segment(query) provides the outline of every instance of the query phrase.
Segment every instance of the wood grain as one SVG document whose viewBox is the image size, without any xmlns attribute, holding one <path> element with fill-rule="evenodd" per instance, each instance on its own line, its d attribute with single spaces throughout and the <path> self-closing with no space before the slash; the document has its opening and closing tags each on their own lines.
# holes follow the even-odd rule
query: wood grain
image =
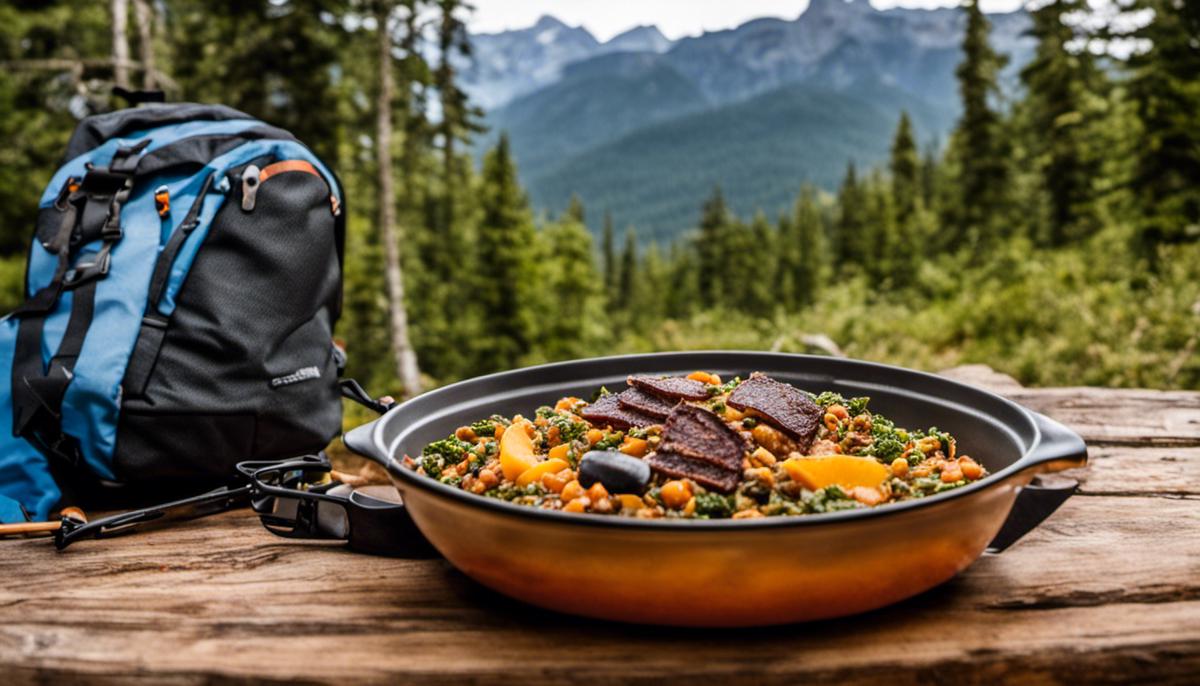
<svg viewBox="0 0 1200 686">
<path fill-rule="evenodd" d="M 232 513 L 130 538 L 82 543 L 59 554 L 44 540 L 5 542 L 0 557 L 0 672 L 3 683 L 136 680 L 182 684 L 233 681 L 375 682 L 446 684 L 646 684 L 704 682 L 759 684 L 834 681 L 845 683 L 1197 683 L 1200 669 L 1200 394 L 1084 389 L 1019 389 L 999 389 L 1093 437 L 1091 466 L 1077 474 L 1082 488 L 1056 515 L 1002 555 L 986 555 L 958 578 L 919 597 L 867 615 L 813 624 L 744 631 L 687 631 L 614 624 L 548 613 L 495 596 L 438 560 L 399 560 L 356 555 L 332 546 L 275 539 L 246 512 Z"/>
</svg>

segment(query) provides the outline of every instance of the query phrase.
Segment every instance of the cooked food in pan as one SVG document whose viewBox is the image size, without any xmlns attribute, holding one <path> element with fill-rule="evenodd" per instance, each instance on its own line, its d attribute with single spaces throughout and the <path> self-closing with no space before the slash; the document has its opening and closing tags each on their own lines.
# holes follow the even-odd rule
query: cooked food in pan
<svg viewBox="0 0 1200 686">
<path fill-rule="evenodd" d="M 846 399 L 834 393 L 811 394 L 759 373 L 726 382 L 709 372 L 695 372 L 685 377 L 630 376 L 627 388 L 615 393 L 603 388 L 591 402 L 568 396 L 537 410 L 532 417 L 494 415 L 458 429 L 453 435 L 426 446 L 418 459 L 406 455 L 403 464 L 419 473 L 473 493 L 532 507 L 570 512 L 655 518 L 715 519 L 807 514 L 866 507 L 931 495 L 976 481 L 987 473 L 981 464 L 958 451 L 954 437 L 935 428 L 922 431 L 902 428 L 868 409 L 868 397 Z"/>
</svg>

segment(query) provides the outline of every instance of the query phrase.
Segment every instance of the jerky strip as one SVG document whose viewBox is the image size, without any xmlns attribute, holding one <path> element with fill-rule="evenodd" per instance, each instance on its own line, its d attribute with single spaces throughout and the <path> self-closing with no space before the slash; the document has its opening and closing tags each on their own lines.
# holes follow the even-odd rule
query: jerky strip
<svg viewBox="0 0 1200 686">
<path fill-rule="evenodd" d="M 624 409 L 654 417 L 660 420 L 667 418 L 674 407 L 675 403 L 654 395 L 642 391 L 636 388 L 629 388 L 617 395 L 618 404 Z"/>
<path fill-rule="evenodd" d="M 682 404 L 672 410 L 665 423 L 663 431 L 662 450 L 689 458 L 708 462 L 727 470 L 740 472 L 744 453 L 747 447 L 744 438 L 714 413 L 702 407 Z"/>
<path fill-rule="evenodd" d="M 673 478 L 688 478 L 706 487 L 726 494 L 734 491 L 740 479 L 740 471 L 729 471 L 707 462 L 689 459 L 680 455 L 659 450 L 647 456 L 646 460 L 655 471 Z"/>
<path fill-rule="evenodd" d="M 627 380 L 629 385 L 651 394 L 674 401 L 682 400 L 699 401 L 709 398 L 709 386 L 701 382 L 683 377 L 674 377 L 658 378 L 643 376 L 630 376 Z"/>
<path fill-rule="evenodd" d="M 735 389 L 726 401 L 728 405 L 743 411 L 752 410 L 798 442 L 801 453 L 807 451 L 818 429 L 823 412 L 806 394 L 788 384 L 774 380 L 759 372 L 755 372 Z"/>
<path fill-rule="evenodd" d="M 620 407 L 617 395 L 610 393 L 600 397 L 594 402 L 580 410 L 579 415 L 586 420 L 597 426 L 608 425 L 615 429 L 623 430 L 631 427 L 645 427 L 659 422 L 655 418 L 635 411 L 631 411 Z"/>
</svg>

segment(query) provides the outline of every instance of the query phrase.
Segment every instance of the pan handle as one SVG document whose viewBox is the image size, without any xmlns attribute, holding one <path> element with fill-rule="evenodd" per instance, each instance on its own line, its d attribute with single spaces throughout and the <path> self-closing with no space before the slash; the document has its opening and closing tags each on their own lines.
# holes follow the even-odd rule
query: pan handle
<svg viewBox="0 0 1200 686">
<path fill-rule="evenodd" d="M 1041 483 L 1039 479 L 1022 487 L 1008 517 L 988 547 L 987 553 L 998 553 L 1008 548 L 1050 516 L 1076 491 L 1078 484 L 1075 480 L 1060 479 L 1054 484 Z M 1020 474 L 1036 475 L 1086 466 L 1088 461 L 1087 446 L 1081 437 L 1060 423 L 1039 413 L 1031 412 L 1041 434 L 1040 440 L 1028 456 L 1024 458 Z"/>
<path fill-rule="evenodd" d="M 1021 473 L 1033 475 L 1061 471 L 1068 469 L 1084 467 L 1088 462 L 1088 453 L 1086 444 L 1080 436 L 1060 423 L 1042 414 L 1030 411 L 1040 433 L 1039 441 L 1032 450 L 1021 462 Z"/>
<path fill-rule="evenodd" d="M 376 444 L 373 439 L 376 426 L 383 420 L 384 415 L 361 425 L 343 434 L 343 441 L 347 448 L 354 453 L 367 458 L 385 467 L 390 457 L 385 448 Z"/>
</svg>

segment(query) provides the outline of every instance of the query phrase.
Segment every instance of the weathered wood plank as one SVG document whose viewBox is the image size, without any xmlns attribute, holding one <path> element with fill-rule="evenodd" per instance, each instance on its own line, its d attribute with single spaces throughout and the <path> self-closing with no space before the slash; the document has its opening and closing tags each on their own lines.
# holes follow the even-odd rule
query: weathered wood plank
<svg viewBox="0 0 1200 686">
<path fill-rule="evenodd" d="M 1155 445 L 1179 447 L 1200 446 L 1200 393 L 1185 391 L 1164 391 L 1137 389 L 1111 389 L 1088 387 L 1073 387 L 1038 389 L 1022 387 L 1011 377 L 994 371 L 983 365 L 966 365 L 939 372 L 944 376 L 984 388 L 1005 396 L 1033 410 L 1045 413 L 1072 428 L 1092 445 L 1127 445 L 1142 446 Z"/>
<path fill-rule="evenodd" d="M 620 625 L 548 613 L 498 597 L 437 560 L 414 561 L 367 557 L 319 544 L 283 541 L 266 533 L 248 513 L 234 513 L 124 540 L 86 542 L 58 555 L 44 539 L 5 543 L 0 561 L 0 672 L 7 682 L 118 681 L 141 679 L 172 683 L 252 680 L 329 682 L 631 684 L 697 680 L 761 684 L 834 680 L 846 683 L 1125 683 L 1132 679 L 1162 683 L 1197 683 L 1200 658 L 1200 393 L 1082 389 L 1024 389 L 983 367 L 946 373 L 993 389 L 1065 422 L 1090 440 L 1092 461 L 1087 469 L 1064 473 L 1081 481 L 1080 494 L 1025 539 L 1001 555 L 985 556 L 958 578 L 911 601 L 862 616 L 801 626 L 715 633 Z"/>
<path fill-rule="evenodd" d="M 1187 497 L 1200 498 L 1200 448 L 1160 446 L 1146 447 L 1100 446 L 1089 449 L 1089 466 L 1085 469 L 1063 472 L 1061 476 L 1076 479 L 1080 484 L 1079 493 L 1085 495 L 1151 495 L 1170 498 Z"/>
<path fill-rule="evenodd" d="M 1038 676 L 1068 682 L 1074 664 L 1096 677 L 1132 667 L 1168 680 L 1200 668 L 1200 509 L 1190 502 L 1154 498 L 1097 496 L 1070 500 L 1061 513 L 1005 554 L 985 557 L 958 579 L 907 603 L 861 617 L 796 627 L 721 634 L 629 627 L 547 613 L 499 598 L 437 561 L 385 560 L 274 539 L 245 514 L 192 523 L 184 529 L 143 535 L 136 547 L 119 541 L 87 543 L 59 555 L 35 541 L 17 542 L 18 554 L 0 563 L 4 580 L 36 568 L 21 586 L 8 585 L 0 594 L 0 668 L 32 679 L 70 672 L 115 677 L 137 674 L 196 682 L 203 675 L 331 680 L 403 678 L 410 683 L 469 683 L 509 675 L 555 683 L 623 683 L 706 674 L 736 681 L 765 683 L 834 677 L 850 682 L 913 681 L 940 673 L 980 682 Z"/>
</svg>

